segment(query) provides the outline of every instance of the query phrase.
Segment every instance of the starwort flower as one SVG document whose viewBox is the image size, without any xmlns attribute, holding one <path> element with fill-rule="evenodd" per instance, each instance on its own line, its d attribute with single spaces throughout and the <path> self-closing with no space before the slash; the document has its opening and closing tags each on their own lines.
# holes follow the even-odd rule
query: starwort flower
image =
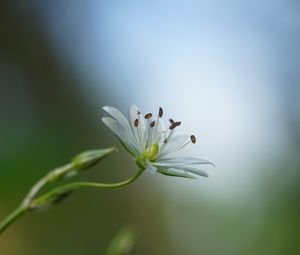
<svg viewBox="0 0 300 255">
<path fill-rule="evenodd" d="M 179 151 L 188 145 L 197 143 L 194 135 L 174 135 L 175 131 L 182 123 L 169 118 L 169 124 L 167 128 L 164 128 L 162 118 L 164 114 L 161 106 L 156 117 L 151 113 L 143 115 L 140 109 L 136 106 L 132 105 L 129 110 L 129 119 L 126 118 L 120 111 L 113 107 L 109 106 L 104 106 L 103 109 L 111 116 L 102 118 L 103 122 L 116 134 L 122 144 L 131 154 L 135 159 L 138 166 L 152 172 L 158 172 L 165 175 L 189 178 L 195 178 L 195 175 L 207 177 L 208 175 L 205 171 L 199 168 L 199 166 L 207 164 L 214 165 L 213 163 L 203 159 L 191 157 L 177 157 L 171 155 L 178 151 Z"/>
</svg>

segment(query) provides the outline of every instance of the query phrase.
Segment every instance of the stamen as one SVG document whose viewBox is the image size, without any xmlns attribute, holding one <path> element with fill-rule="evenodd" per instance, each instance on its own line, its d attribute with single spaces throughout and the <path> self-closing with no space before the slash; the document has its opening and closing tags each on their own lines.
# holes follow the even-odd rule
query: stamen
<svg viewBox="0 0 300 255">
<path fill-rule="evenodd" d="M 174 120 L 170 118 L 169 120 L 170 124 L 174 124 L 176 122 Z"/>
<path fill-rule="evenodd" d="M 192 143 L 195 144 L 196 142 L 196 137 L 193 135 L 191 135 L 190 138 Z"/>
<path fill-rule="evenodd" d="M 181 124 L 181 122 L 173 122 L 169 128 L 171 130 L 172 130 L 178 126 L 182 125 Z"/>
<path fill-rule="evenodd" d="M 159 117 L 161 118 L 163 115 L 163 111 L 162 107 L 159 107 Z"/>
<path fill-rule="evenodd" d="M 191 135 L 189 140 L 186 141 L 177 151 L 181 150 L 182 149 L 192 142 L 194 144 L 196 141 L 196 139 L 194 135 Z"/>
<path fill-rule="evenodd" d="M 164 137 L 165 137 L 163 141 L 163 143 L 160 149 L 160 151 L 162 154 L 168 142 L 169 141 L 170 141 L 173 135 L 175 130 L 174 129 L 170 129 L 167 131 L 170 131 L 166 133 Z"/>
<path fill-rule="evenodd" d="M 153 136 L 151 142 L 152 144 L 153 142 L 157 143 L 159 138 L 159 135 L 157 131 L 158 129 L 160 119 L 163 115 L 163 111 L 162 107 L 159 107 L 159 110 L 156 122 L 155 130 L 153 132 Z"/>
<path fill-rule="evenodd" d="M 143 138 L 141 131 L 141 124 L 143 124 L 141 118 L 141 112 L 139 111 L 137 111 L 138 117 L 136 120 L 135 118 L 134 125 L 137 129 L 138 141 L 140 145 L 141 149 L 145 148 L 144 147 L 144 143 Z"/>
<path fill-rule="evenodd" d="M 147 118 L 147 120 L 150 119 L 152 117 L 152 113 L 149 113 L 144 116 L 146 120 Z"/>
<path fill-rule="evenodd" d="M 147 127 L 148 128 L 147 137 L 146 148 L 150 148 L 152 143 L 153 130 L 152 126 L 153 127 L 155 123 L 155 121 L 151 122 L 150 123 L 149 119 L 147 120 L 149 124 Z"/>
<path fill-rule="evenodd" d="M 150 123 L 150 127 L 154 127 L 155 125 L 155 121 L 153 121 Z"/>
<path fill-rule="evenodd" d="M 165 140 L 164 138 L 163 143 L 161 147 L 161 153 L 164 150 L 167 143 L 169 141 L 172 139 L 174 132 L 176 127 L 181 125 L 181 122 L 175 122 L 174 120 L 170 119 L 170 123 L 172 123 L 170 127 L 169 128 L 169 133 L 168 131 L 165 135 Z M 191 141 L 189 140 L 188 142 L 190 143 Z"/>
<path fill-rule="evenodd" d="M 169 129 L 172 130 L 177 127 L 177 125 L 175 121 L 172 125 L 171 123 L 171 127 L 170 125 Z"/>
<path fill-rule="evenodd" d="M 139 123 L 139 120 L 137 119 L 135 119 L 134 124 L 135 127 L 138 127 Z"/>
</svg>

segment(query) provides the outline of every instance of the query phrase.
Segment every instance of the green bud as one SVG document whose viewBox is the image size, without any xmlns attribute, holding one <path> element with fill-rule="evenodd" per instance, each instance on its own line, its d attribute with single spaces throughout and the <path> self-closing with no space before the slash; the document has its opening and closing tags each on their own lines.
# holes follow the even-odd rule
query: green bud
<svg viewBox="0 0 300 255">
<path fill-rule="evenodd" d="M 39 197 L 30 202 L 29 206 L 27 207 L 31 210 L 37 210 L 46 209 L 62 202 L 72 194 L 74 190 L 59 190 L 56 192 L 51 192 L 44 196 Z"/>
<path fill-rule="evenodd" d="M 48 182 L 55 182 L 60 180 L 64 178 L 70 178 L 76 175 L 81 171 L 86 170 L 96 164 L 101 160 L 116 150 L 115 148 L 106 148 L 108 149 L 91 150 L 83 152 L 78 155 L 73 159 L 72 158 L 71 163 L 67 164 L 56 169 L 50 172 L 46 178 Z"/>
<path fill-rule="evenodd" d="M 92 150 L 81 153 L 74 158 L 73 159 L 71 162 L 73 167 L 75 171 L 80 171 L 85 170 L 91 167 L 96 164 L 101 160 L 113 152 L 117 150 L 113 147 L 111 148 L 95 150 Z"/>
</svg>

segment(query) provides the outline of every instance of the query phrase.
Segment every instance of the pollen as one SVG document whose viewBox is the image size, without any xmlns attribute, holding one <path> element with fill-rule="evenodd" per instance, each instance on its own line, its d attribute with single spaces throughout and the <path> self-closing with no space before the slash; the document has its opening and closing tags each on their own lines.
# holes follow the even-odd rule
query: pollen
<svg viewBox="0 0 300 255">
<path fill-rule="evenodd" d="M 163 115 L 163 111 L 162 107 L 159 107 L 159 116 L 161 119 Z"/>
<path fill-rule="evenodd" d="M 138 127 L 139 123 L 139 120 L 137 119 L 135 119 L 134 124 L 135 127 Z"/>
<path fill-rule="evenodd" d="M 172 125 L 171 123 L 171 126 L 168 128 L 171 130 L 177 127 L 177 125 L 175 121 Z"/>
<path fill-rule="evenodd" d="M 155 125 L 155 121 L 154 121 L 150 123 L 150 127 L 154 127 Z"/>
<path fill-rule="evenodd" d="M 191 135 L 190 138 L 192 143 L 195 144 L 196 142 L 196 137 L 193 135 Z"/>
<path fill-rule="evenodd" d="M 144 116 L 146 120 L 147 118 L 147 120 L 150 119 L 152 117 L 152 113 L 149 113 Z"/>
</svg>

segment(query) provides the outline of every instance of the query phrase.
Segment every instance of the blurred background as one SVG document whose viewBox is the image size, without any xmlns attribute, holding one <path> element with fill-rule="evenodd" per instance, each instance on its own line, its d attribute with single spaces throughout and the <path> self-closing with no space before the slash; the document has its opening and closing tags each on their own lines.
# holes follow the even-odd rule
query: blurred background
<svg viewBox="0 0 300 255">
<path fill-rule="evenodd" d="M 139 231 L 139 237 L 132 254 L 155 254 L 186 255 L 209 254 L 215 255 L 264 254 L 300 254 L 300 154 L 300 46 L 300 3 L 294 0 L 236 1 L 178 1 L 106 1 L 36 0 L 18 1 L 0 0 L 0 13 L 0 219 L 6 216 L 21 200 L 32 184 L 54 167 L 67 163 L 70 158 L 84 150 L 116 145 L 121 150 L 76 179 L 109 182 L 124 180 L 135 172 L 135 168 L 130 156 L 121 146 L 110 130 L 101 123 L 102 105 L 113 105 L 126 113 L 130 104 L 136 104 L 145 112 L 154 112 L 162 105 L 166 116 L 184 122 L 178 131 L 197 135 L 198 143 L 186 149 L 184 153 L 214 161 L 217 167 L 207 169 L 211 177 L 195 181 L 145 173 L 137 182 L 120 190 L 81 190 L 64 203 L 48 211 L 27 214 L 8 229 L 0 238 L 0 253 L 4 255 L 102 254 L 119 229 L 125 224 L 131 224 Z"/>
</svg>

